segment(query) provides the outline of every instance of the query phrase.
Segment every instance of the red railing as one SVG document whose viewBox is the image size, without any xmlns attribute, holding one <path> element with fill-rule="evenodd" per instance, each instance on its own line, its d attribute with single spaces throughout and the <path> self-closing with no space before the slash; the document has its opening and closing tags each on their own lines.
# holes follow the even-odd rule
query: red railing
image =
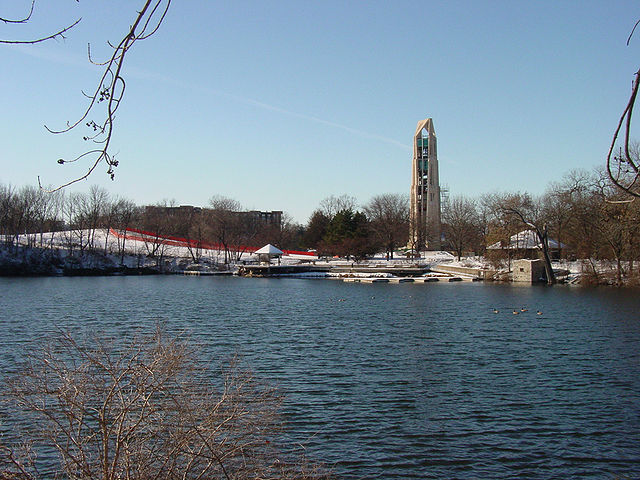
<svg viewBox="0 0 640 480">
<path fill-rule="evenodd" d="M 112 228 L 109 233 L 119 238 L 123 238 L 140 241 L 159 243 L 167 245 L 191 248 L 197 248 L 209 250 L 224 250 L 223 244 L 194 240 L 180 237 L 168 236 L 163 236 L 152 232 L 131 228 L 127 228 L 124 234 Z M 252 253 L 261 247 L 241 246 L 235 246 L 229 246 L 229 250 Z M 301 251 L 289 250 L 283 250 L 283 255 L 299 255 L 303 256 L 314 257 L 315 253 Z"/>
</svg>

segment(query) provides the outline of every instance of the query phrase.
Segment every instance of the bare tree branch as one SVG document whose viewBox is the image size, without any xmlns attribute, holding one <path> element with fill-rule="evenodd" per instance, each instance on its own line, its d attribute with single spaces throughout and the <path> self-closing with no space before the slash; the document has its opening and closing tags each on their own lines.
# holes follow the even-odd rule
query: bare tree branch
<svg viewBox="0 0 640 480">
<path fill-rule="evenodd" d="M 640 24 L 640 20 L 638 20 L 634 25 L 634 26 L 626 42 L 627 46 L 629 45 L 632 37 L 638 24 Z"/>
<path fill-rule="evenodd" d="M 612 182 L 619 188 L 628 194 L 635 198 L 640 198 L 640 160 L 636 157 L 634 158 L 630 153 L 630 133 L 632 121 L 633 109 L 635 105 L 640 84 L 640 70 L 635 72 L 630 97 L 617 125 L 607 154 L 606 163 L 606 167 L 608 175 Z M 614 155 L 613 153 L 620 136 L 624 124 L 624 137 L 622 145 L 619 155 Z M 628 45 L 640 21 L 639 19 L 634 26 L 627 40 Z"/>
<path fill-rule="evenodd" d="M 63 35 L 70 30 L 78 24 L 83 19 L 79 18 L 78 20 L 66 27 L 50 35 L 42 37 L 37 39 L 27 40 L 4 40 L 0 39 L 0 44 L 14 44 L 18 45 L 23 44 L 35 44 L 43 42 L 57 38 L 67 38 Z"/>
<path fill-rule="evenodd" d="M 29 12 L 26 17 L 20 19 L 12 20 L 14 19 L 9 19 L 2 17 L 0 17 L 0 21 L 6 24 L 21 24 L 26 23 L 30 20 L 33 13 L 35 4 L 35 0 L 32 0 Z"/>
<path fill-rule="evenodd" d="M 58 38 L 65 38 L 64 33 L 70 30 L 78 24 L 81 20 L 81 18 L 75 21 L 75 22 L 52 34 L 29 40 L 4 40 L 0 39 L 0 44 L 35 44 Z M 31 20 L 35 6 L 35 0 L 32 0 L 28 14 L 25 17 L 17 19 L 11 19 L 0 17 L 0 22 L 7 24 L 26 24 Z"/>
<path fill-rule="evenodd" d="M 126 84 L 123 75 L 123 69 L 126 56 L 128 52 L 138 40 L 144 40 L 155 34 L 166 16 L 172 0 L 146 0 L 130 28 L 118 44 L 112 46 L 113 52 L 110 58 L 104 62 L 97 62 L 92 58 L 90 46 L 88 48 L 88 58 L 92 64 L 105 67 L 93 93 L 84 95 L 88 97 L 89 102 L 84 111 L 75 122 L 68 122 L 66 127 L 61 129 L 54 129 L 44 126 L 51 133 L 58 134 L 67 133 L 83 124 L 91 132 L 83 137 L 83 140 L 100 144 L 101 148 L 89 150 L 71 159 L 58 159 L 59 164 L 73 163 L 89 157 L 93 160 L 85 174 L 67 182 L 51 190 L 56 191 L 85 179 L 90 176 L 100 163 L 105 162 L 108 167 L 107 173 L 113 181 L 115 174 L 115 169 L 120 162 L 110 152 L 115 116 L 125 92 Z M 97 121 L 89 117 L 100 104 L 105 104 L 102 120 Z"/>
</svg>

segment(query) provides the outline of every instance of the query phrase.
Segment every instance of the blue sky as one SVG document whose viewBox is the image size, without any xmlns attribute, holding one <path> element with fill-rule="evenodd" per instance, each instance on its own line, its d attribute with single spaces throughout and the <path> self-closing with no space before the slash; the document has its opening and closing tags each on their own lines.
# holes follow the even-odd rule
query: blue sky
<svg viewBox="0 0 640 480">
<path fill-rule="evenodd" d="M 106 186 L 113 195 L 127 197 L 142 205 L 172 198 L 180 204 L 204 205 L 216 194 L 232 197 L 249 209 L 284 210 L 303 223 L 325 196 L 350 194 L 364 204 L 375 194 L 409 192 L 412 137 L 417 121 L 432 116 L 437 134 L 441 184 L 447 184 L 452 195 L 475 195 L 495 191 L 528 191 L 536 195 L 571 169 L 602 166 L 611 136 L 628 96 L 633 74 L 640 65 L 640 36 L 626 46 L 627 37 L 640 13 L 637 2 L 627 1 L 344 1 L 305 2 L 297 1 L 227 2 L 176 0 L 158 34 L 136 45 L 125 67 L 127 88 L 112 144 L 120 164 L 112 183 L 101 168 L 72 190 L 87 190 L 92 183 Z M 95 55 L 107 55 L 106 40 L 118 41 L 133 19 L 134 9 L 142 3 L 126 0 L 38 1 L 31 25 L 0 28 L 0 38 L 23 38 L 84 18 L 65 39 L 34 46 L 0 46 L 0 106 L 0 182 L 19 186 L 38 182 L 56 185 L 84 173 L 83 166 L 58 166 L 55 160 L 83 152 L 82 131 L 60 136 L 49 135 L 42 126 L 61 127 L 81 113 L 85 105 L 80 91 L 93 89 L 100 72 L 86 61 L 86 45 L 90 42 Z M 30 2 L 0 2 L 0 16 L 18 15 Z"/>
</svg>

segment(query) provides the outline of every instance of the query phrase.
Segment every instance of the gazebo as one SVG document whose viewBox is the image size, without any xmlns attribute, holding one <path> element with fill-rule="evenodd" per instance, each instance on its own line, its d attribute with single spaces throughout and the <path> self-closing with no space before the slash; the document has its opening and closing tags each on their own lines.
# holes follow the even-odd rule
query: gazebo
<svg viewBox="0 0 640 480">
<path fill-rule="evenodd" d="M 280 258 L 283 254 L 283 251 L 279 249 L 271 244 L 267 244 L 254 252 L 259 258 L 259 262 L 264 262 L 270 264 L 271 262 L 271 258 L 278 258 L 278 264 L 280 264 Z"/>
<path fill-rule="evenodd" d="M 535 258 L 534 252 L 542 251 L 543 247 L 535 231 L 531 230 L 524 230 L 511 236 L 508 243 L 498 242 L 491 245 L 487 246 L 487 250 L 502 250 L 514 252 L 515 251 L 522 252 Z M 549 251 L 556 255 L 561 249 L 566 248 L 564 244 L 556 240 L 549 238 L 548 241 L 548 245 Z"/>
</svg>

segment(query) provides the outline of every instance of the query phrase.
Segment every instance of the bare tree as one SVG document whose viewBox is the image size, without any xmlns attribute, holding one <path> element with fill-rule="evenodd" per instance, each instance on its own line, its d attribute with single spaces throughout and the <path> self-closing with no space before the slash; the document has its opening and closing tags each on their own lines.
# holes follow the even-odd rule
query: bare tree
<svg viewBox="0 0 640 480">
<path fill-rule="evenodd" d="M 49 193 L 39 188 L 38 192 L 39 200 L 38 205 L 39 207 L 36 213 L 35 224 L 36 232 L 39 233 L 39 247 L 52 247 L 54 236 L 50 234 L 48 246 L 44 244 L 44 236 L 45 232 L 52 232 L 60 228 L 62 222 L 60 217 L 61 203 L 63 199 L 62 192 Z"/>
<path fill-rule="evenodd" d="M 291 214 L 284 212 L 282 216 L 276 240 L 276 244 L 281 246 L 283 248 L 295 250 L 300 250 L 302 248 L 304 230 L 304 226 L 295 221 Z"/>
<path fill-rule="evenodd" d="M 117 237 L 118 252 L 120 256 L 120 265 L 124 264 L 124 257 L 126 250 L 127 229 L 132 227 L 134 220 L 139 214 L 139 209 L 132 201 L 124 199 L 120 199 L 112 203 L 114 228 L 118 234 Z"/>
<path fill-rule="evenodd" d="M 384 246 L 387 258 L 393 259 L 394 250 L 400 245 L 406 245 L 408 241 L 409 231 L 409 199 L 407 195 L 399 194 L 382 194 L 374 196 L 364 208 L 364 211 L 370 222 L 370 226 L 378 242 Z"/>
<path fill-rule="evenodd" d="M 198 207 L 188 206 L 181 206 L 175 209 L 174 208 L 171 216 L 172 228 L 171 233 L 186 240 L 186 247 L 194 263 L 199 264 L 201 259 L 205 232 L 204 217 L 202 209 Z"/>
<path fill-rule="evenodd" d="M 320 211 L 331 220 L 340 211 L 350 210 L 354 211 L 357 210 L 357 202 L 356 198 L 346 194 L 344 194 L 338 197 L 332 195 L 322 200 L 319 207 Z"/>
<path fill-rule="evenodd" d="M 446 240 L 455 251 L 459 261 L 464 250 L 479 243 L 479 240 L 482 236 L 482 228 L 475 200 L 462 196 L 456 196 L 451 199 L 442 213 L 443 221 L 443 228 Z"/>
<path fill-rule="evenodd" d="M 550 230 L 553 236 L 558 241 L 558 253 L 562 257 L 567 235 L 570 234 L 571 226 L 576 220 L 574 199 L 580 198 L 580 191 L 584 188 L 583 181 L 589 175 L 585 171 L 575 170 L 565 175 L 561 181 L 557 183 L 553 183 L 548 187 L 541 200 L 543 204 L 544 216 L 549 219 Z"/>
<path fill-rule="evenodd" d="M 629 207 L 626 213 L 626 222 L 627 227 L 626 236 L 627 240 L 628 270 L 628 277 L 630 281 L 638 281 L 638 276 L 634 270 L 634 262 L 640 258 L 640 206 L 637 201 L 633 203 L 635 204 Z"/>
<path fill-rule="evenodd" d="M 51 246 L 51 237 L 47 246 L 44 242 L 44 233 L 60 227 L 61 194 L 48 194 L 39 189 L 29 186 L 18 189 L 0 184 L 0 239 L 8 246 L 13 245 L 20 234 L 27 234 L 26 243 L 31 246 L 37 245 L 41 247 Z"/>
<path fill-rule="evenodd" d="M 565 229 L 573 250 L 578 258 L 584 259 L 584 265 L 592 276 L 591 280 L 597 283 L 604 281 L 609 282 L 609 276 L 598 264 L 597 260 L 615 260 L 615 283 L 621 285 L 623 281 L 623 259 L 629 260 L 629 268 L 632 269 L 634 256 L 637 248 L 635 238 L 638 231 L 638 208 L 635 202 L 624 201 L 628 196 L 612 183 L 606 171 L 592 173 L 581 171 L 569 173 L 566 179 L 559 187 L 558 193 L 563 200 L 563 208 L 569 208 L 570 216 Z"/>
<path fill-rule="evenodd" d="M 219 195 L 215 195 L 210 199 L 209 222 L 211 226 L 211 230 L 214 238 L 224 251 L 224 262 L 226 266 L 234 257 L 234 252 L 238 247 L 240 239 L 238 233 L 241 228 L 239 214 L 242 208 L 239 202 L 233 199 Z"/>
<path fill-rule="evenodd" d="M 518 219 L 511 215 L 506 215 L 501 207 L 504 200 L 509 195 L 498 193 L 489 193 L 481 196 L 480 201 L 480 207 L 484 216 L 485 228 L 485 245 L 490 245 L 494 243 L 500 243 L 501 250 L 487 250 L 486 255 L 498 265 L 505 256 L 508 262 L 508 269 L 511 270 L 511 262 L 513 253 L 513 249 L 509 248 L 510 238 L 512 235 L 517 233 L 522 229 L 522 225 Z"/>
<path fill-rule="evenodd" d="M 481 194 L 477 200 L 476 206 L 478 214 L 478 218 L 480 230 L 480 236 L 479 240 L 478 251 L 486 255 L 486 248 L 489 244 L 488 239 L 492 215 L 492 211 L 489 199 L 491 195 Z"/>
<path fill-rule="evenodd" d="M 543 215 L 540 201 L 535 201 L 529 194 L 517 194 L 504 196 L 500 203 L 501 210 L 507 215 L 515 216 L 522 224 L 535 232 L 541 247 L 547 281 L 550 285 L 556 283 L 555 275 L 551 263 L 548 240 L 548 227 L 546 219 Z"/>
<path fill-rule="evenodd" d="M 609 258 L 613 257 L 616 265 L 616 283 L 620 287 L 623 283 L 623 261 L 625 257 L 631 260 L 635 244 L 634 237 L 638 230 L 638 210 L 632 202 L 624 201 L 626 194 L 620 192 L 605 173 L 600 172 L 596 180 L 592 193 L 593 200 L 590 202 L 592 206 L 588 220 L 598 233 L 599 240 L 607 248 L 603 255 Z"/>
<path fill-rule="evenodd" d="M 105 216 L 109 214 L 111 202 L 109 192 L 105 189 L 96 185 L 92 185 L 89 190 L 85 198 L 86 201 L 81 204 L 83 211 L 80 213 L 85 216 L 88 224 L 89 248 L 94 251 L 97 247 L 95 241 L 96 232 L 99 228 L 104 226 Z"/>
<path fill-rule="evenodd" d="M 19 236 L 23 234 L 23 239 L 27 246 L 32 247 L 35 242 L 35 235 L 32 234 L 34 226 L 35 213 L 38 208 L 38 194 L 37 189 L 29 186 L 25 186 L 20 189 L 17 194 L 14 212 L 15 244 L 19 243 Z"/>
<path fill-rule="evenodd" d="M 58 200 L 59 196 L 47 194 L 36 187 L 28 186 L 17 189 L 10 186 L 0 185 L 0 237 L 8 247 L 20 243 L 29 247 L 44 246 L 44 229 L 56 223 Z"/>
<path fill-rule="evenodd" d="M 90 211 L 91 213 L 90 200 L 88 194 L 83 192 L 73 192 L 66 197 L 65 205 L 66 217 L 68 224 L 69 249 L 72 250 L 75 246 L 79 249 L 81 257 L 90 246 L 91 238 L 90 230 L 91 220 Z"/>
<path fill-rule="evenodd" d="M 12 210 L 15 197 L 15 186 L 1 184 L 0 187 L 0 232 L 4 245 L 9 246 L 13 244 L 13 237 L 11 229 L 11 222 Z"/>
<path fill-rule="evenodd" d="M 171 230 L 173 226 L 170 212 L 175 206 L 175 200 L 169 201 L 165 200 L 153 206 L 146 207 L 142 217 L 142 222 L 144 230 L 144 244 L 148 257 L 156 259 L 156 265 L 162 271 L 164 267 L 164 258 L 168 248 L 167 237 L 171 234 Z"/>
<path fill-rule="evenodd" d="M 127 343 L 97 338 L 90 342 L 81 342 L 68 334 L 62 334 L 46 345 L 42 352 L 30 353 L 25 367 L 10 384 L 8 395 L 19 436 L 33 442 L 33 451 L 51 448 L 57 453 L 59 464 L 52 467 L 55 478 L 115 480 L 120 479 L 189 479 L 212 478 L 246 480 L 263 478 L 304 479 L 321 477 L 309 462 L 276 450 L 281 427 L 279 412 L 281 397 L 276 390 L 262 383 L 235 359 L 221 369 L 220 381 L 212 381 L 216 376 L 205 368 L 187 341 L 170 338 L 159 328 L 153 335 L 138 335 Z M 20 445 L 6 444 L 0 450 L 0 478 L 44 479 L 37 469 L 37 462 L 30 464 L 28 455 L 21 454 Z"/>
<path fill-rule="evenodd" d="M 188 213 L 188 228 L 186 231 L 187 247 L 194 263 L 198 264 L 201 260 L 204 239 L 204 235 L 206 230 L 203 216 L 201 209 L 194 210 Z"/>
</svg>

